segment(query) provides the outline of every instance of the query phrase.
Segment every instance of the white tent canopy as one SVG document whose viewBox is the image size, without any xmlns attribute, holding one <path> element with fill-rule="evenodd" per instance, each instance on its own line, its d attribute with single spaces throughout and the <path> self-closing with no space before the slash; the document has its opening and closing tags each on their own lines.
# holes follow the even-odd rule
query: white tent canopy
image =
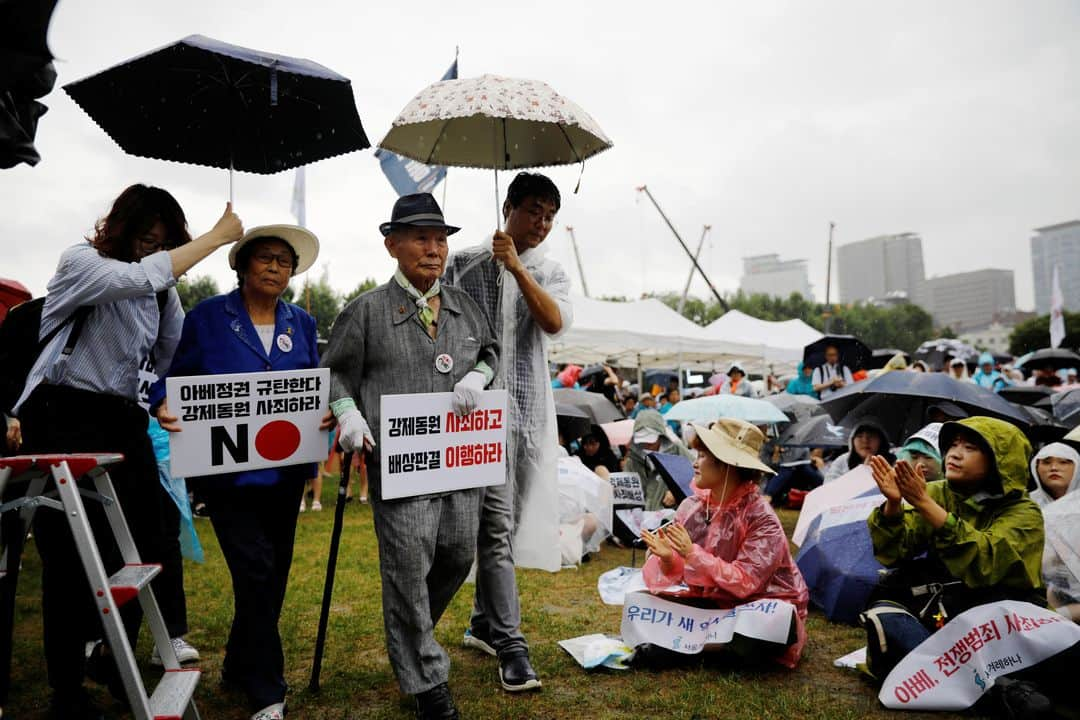
<svg viewBox="0 0 1080 720">
<path fill-rule="evenodd" d="M 761 358 L 760 345 L 742 344 L 721 337 L 706 335 L 704 329 L 655 298 L 629 302 L 613 302 L 573 296 L 574 321 L 570 328 L 551 343 L 549 359 L 555 363 L 574 362 L 579 364 L 610 362 L 622 367 L 665 368 L 698 366 L 713 367 L 736 360 Z"/>
<path fill-rule="evenodd" d="M 730 310 L 704 329 L 704 336 L 754 348 L 750 353 L 765 363 L 774 366 L 776 371 L 783 369 L 791 372 L 801 360 L 805 346 L 823 337 L 822 333 L 798 319 L 783 321 L 769 321 L 758 319 L 737 310 Z"/>
</svg>

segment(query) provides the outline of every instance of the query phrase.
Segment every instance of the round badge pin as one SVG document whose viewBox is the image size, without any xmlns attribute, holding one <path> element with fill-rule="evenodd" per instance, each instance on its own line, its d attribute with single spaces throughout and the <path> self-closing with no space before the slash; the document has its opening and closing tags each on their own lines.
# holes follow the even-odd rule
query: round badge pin
<svg viewBox="0 0 1080 720">
<path fill-rule="evenodd" d="M 293 343 L 290 337 L 285 334 L 280 334 L 276 341 L 279 348 L 282 352 L 290 352 L 293 347 Z"/>
<path fill-rule="evenodd" d="M 439 372 L 444 374 L 449 373 L 453 369 L 454 363 L 453 358 L 448 354 L 443 353 L 437 356 L 435 363 L 436 368 Z"/>
</svg>

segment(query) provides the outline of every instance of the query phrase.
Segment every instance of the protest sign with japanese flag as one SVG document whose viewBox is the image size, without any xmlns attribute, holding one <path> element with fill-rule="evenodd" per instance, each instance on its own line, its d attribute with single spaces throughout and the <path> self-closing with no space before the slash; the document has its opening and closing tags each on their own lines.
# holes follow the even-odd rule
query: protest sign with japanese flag
<svg viewBox="0 0 1080 720">
<path fill-rule="evenodd" d="M 328 408 L 329 369 L 311 369 L 182 377 L 167 377 L 166 382 L 168 408 L 179 420 L 182 432 L 170 433 L 170 469 L 173 476 L 186 477 L 212 475 L 315 462 L 325 459 L 328 453 L 328 432 L 318 428 Z"/>
<path fill-rule="evenodd" d="M 911 710 L 961 710 L 971 707 L 995 682 L 997 678 L 1033 666 L 1080 642 L 1080 627 L 1053 611 L 1020 601 L 1003 601 L 975 607 L 960 614 L 905 656 L 886 678 L 878 697 L 887 708 Z"/>
<path fill-rule="evenodd" d="M 793 620 L 794 606 L 783 600 L 765 599 L 736 606 L 730 609 L 698 608 L 671 601 L 647 592 L 626 592 L 621 629 L 622 640 L 629 646 L 635 647 L 648 643 L 683 654 L 697 654 L 709 647 L 727 644 L 736 635 L 785 645 L 789 641 Z"/>
<path fill-rule="evenodd" d="M 454 393 L 382 395 L 381 402 L 379 450 L 381 461 L 382 497 L 386 500 L 503 484 L 505 480 L 506 454 L 507 394 L 506 390 L 490 390 L 482 393 L 479 405 L 472 413 L 460 417 L 454 413 L 451 403 Z"/>
</svg>

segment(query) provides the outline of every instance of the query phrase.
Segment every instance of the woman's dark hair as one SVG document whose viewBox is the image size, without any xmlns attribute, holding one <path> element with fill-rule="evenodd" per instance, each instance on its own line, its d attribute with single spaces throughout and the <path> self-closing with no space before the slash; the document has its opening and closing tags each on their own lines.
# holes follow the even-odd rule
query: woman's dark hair
<svg viewBox="0 0 1080 720">
<path fill-rule="evenodd" d="M 239 287 L 243 288 L 244 278 L 244 274 L 247 270 L 251 259 L 257 249 L 271 241 L 275 241 L 283 243 L 289 250 L 293 259 L 293 265 L 291 269 L 290 276 L 295 275 L 299 259 L 298 255 L 290 244 L 283 239 L 275 236 L 263 236 L 252 240 L 243 246 L 237 251 L 236 262 L 236 273 Z"/>
<path fill-rule="evenodd" d="M 530 196 L 553 203 L 557 212 L 561 207 L 561 196 L 559 190 L 551 179 L 544 175 L 536 173 L 520 172 L 508 186 L 506 200 L 512 208 L 516 208 Z"/>
<path fill-rule="evenodd" d="M 851 435 L 852 442 L 857 434 L 865 431 L 869 431 L 877 435 L 879 439 L 879 448 L 876 454 L 884 458 L 891 464 L 895 463 L 895 456 L 889 451 L 891 442 L 879 426 L 871 424 L 862 424 L 856 426 Z M 848 456 L 848 469 L 852 470 L 865 462 L 865 458 L 861 458 L 854 450 L 853 441 L 852 446 Z"/>
<path fill-rule="evenodd" d="M 177 247 L 191 241 L 184 212 L 173 196 L 164 189 L 135 183 L 124 190 L 115 200 L 109 213 L 96 223 L 93 238 L 87 238 L 102 256 L 126 262 L 137 260 L 136 247 L 140 237 L 152 229 L 157 222 L 162 222 L 165 231 L 163 240 L 165 249 Z"/>
<path fill-rule="evenodd" d="M 742 482 L 756 482 L 761 479 L 761 471 L 753 469 L 740 467 L 727 463 L 731 468 L 735 470 L 739 480 Z M 690 442 L 690 448 L 707 454 L 717 460 L 715 455 L 710 451 L 705 443 L 695 434 Z"/>
</svg>

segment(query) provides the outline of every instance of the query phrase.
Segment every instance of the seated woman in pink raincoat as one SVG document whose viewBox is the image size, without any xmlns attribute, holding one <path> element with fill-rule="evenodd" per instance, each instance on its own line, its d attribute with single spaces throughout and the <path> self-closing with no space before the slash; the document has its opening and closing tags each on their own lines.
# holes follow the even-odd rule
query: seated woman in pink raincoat
<svg viewBox="0 0 1080 720">
<path fill-rule="evenodd" d="M 762 599 L 780 599 L 795 606 L 794 625 L 787 645 L 753 642 L 729 649 L 759 659 L 768 654 L 786 668 L 796 667 L 806 640 L 805 620 L 807 616 L 808 588 L 790 553 L 788 539 L 770 503 L 759 494 L 757 481 L 772 470 L 758 459 L 765 436 L 757 427 L 737 419 L 721 419 L 709 427 L 693 424 L 696 435 L 692 446 L 699 452 L 695 464 L 694 495 L 683 501 L 677 510 L 676 522 L 654 533 L 642 533 L 651 553 L 643 569 L 644 580 L 651 593 L 675 599 L 694 598 L 693 604 L 700 605 L 703 599 L 717 607 L 731 607 Z M 663 591 L 683 582 L 689 589 L 674 594 Z"/>
</svg>

